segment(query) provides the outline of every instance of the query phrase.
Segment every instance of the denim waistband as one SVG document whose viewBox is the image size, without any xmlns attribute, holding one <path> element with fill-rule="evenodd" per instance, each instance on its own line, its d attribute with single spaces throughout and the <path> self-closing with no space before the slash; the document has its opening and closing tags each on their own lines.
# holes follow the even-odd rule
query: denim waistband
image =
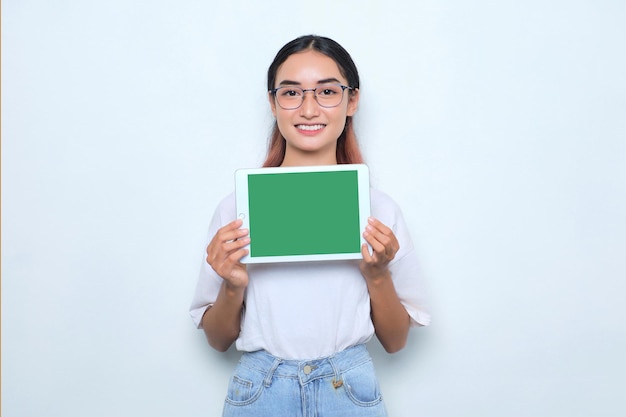
<svg viewBox="0 0 626 417">
<path fill-rule="evenodd" d="M 252 352 L 245 352 L 239 361 L 240 365 L 266 373 L 265 385 L 269 386 L 273 377 L 294 378 L 299 379 L 302 385 L 317 379 L 335 376 L 335 381 L 341 381 L 340 374 L 371 360 L 369 353 L 365 345 L 361 344 L 344 350 L 328 357 L 311 360 L 289 360 L 278 358 L 263 350 Z"/>
</svg>

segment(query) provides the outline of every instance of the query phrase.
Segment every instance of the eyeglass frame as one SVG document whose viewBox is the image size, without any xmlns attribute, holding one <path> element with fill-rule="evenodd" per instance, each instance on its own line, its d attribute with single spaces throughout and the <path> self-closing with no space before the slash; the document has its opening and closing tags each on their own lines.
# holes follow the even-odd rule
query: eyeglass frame
<svg viewBox="0 0 626 417">
<path fill-rule="evenodd" d="M 303 89 L 297 86 L 291 86 L 287 85 L 275 88 L 268 91 L 269 93 L 273 95 L 276 99 L 277 104 L 284 110 L 295 110 L 299 108 L 304 104 L 305 94 L 307 92 L 312 92 L 316 103 L 322 107 L 327 108 L 331 108 L 338 107 L 343 101 L 344 94 L 345 90 L 356 90 L 357 88 L 337 83 L 329 83 L 331 84 L 326 84 L 313 88 L 307 89 Z M 302 90 L 302 98 L 301 103 L 297 107 L 291 108 L 286 108 L 282 106 L 277 98 L 276 92 L 283 88 L 297 88 Z M 322 104 L 318 101 L 318 97 L 316 92 L 318 88 L 321 88 L 328 85 L 337 86 L 342 89 L 342 95 L 341 99 L 338 104 L 331 106 L 327 106 Z"/>
</svg>

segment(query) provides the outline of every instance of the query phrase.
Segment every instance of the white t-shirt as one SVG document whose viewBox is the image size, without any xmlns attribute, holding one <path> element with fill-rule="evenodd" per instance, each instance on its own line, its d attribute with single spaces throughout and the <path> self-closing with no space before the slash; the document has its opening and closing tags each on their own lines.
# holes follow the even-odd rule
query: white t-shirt
<svg viewBox="0 0 626 417">
<path fill-rule="evenodd" d="M 302 262 L 274 264 L 248 264 L 249 283 L 244 298 L 245 309 L 236 346 L 239 351 L 255 351 L 263 349 L 275 356 L 285 359 L 312 359 L 326 357 L 355 345 L 367 342 L 375 332 L 370 315 L 370 299 L 365 280 L 360 272 L 358 260 L 325 262 Z M 390 197 L 379 191 L 371 189 L 371 215 L 393 230 L 400 244 L 400 249 L 389 266 L 396 291 L 411 318 L 411 325 L 429 325 L 430 316 L 425 307 L 424 293 L 418 261 L 400 209 Z M 207 308 L 215 302 L 223 279 L 203 260 L 196 290 L 190 309 L 193 321 L 200 329 L 202 317 Z M 207 243 L 212 239 L 218 229 L 236 218 L 235 197 L 234 193 L 226 197 L 219 205 L 210 224 Z"/>
</svg>

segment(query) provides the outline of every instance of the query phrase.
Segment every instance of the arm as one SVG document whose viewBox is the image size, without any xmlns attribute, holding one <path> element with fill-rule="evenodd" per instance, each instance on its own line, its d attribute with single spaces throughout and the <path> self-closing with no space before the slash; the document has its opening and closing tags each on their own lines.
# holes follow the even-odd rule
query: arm
<svg viewBox="0 0 626 417">
<path fill-rule="evenodd" d="M 242 225 L 241 220 L 236 220 L 219 229 L 207 248 L 207 262 L 224 280 L 215 303 L 205 311 L 202 320 L 202 326 L 210 345 L 217 350 L 225 352 L 239 336 L 245 288 L 248 284 L 248 276 L 246 268 L 239 260 L 249 252 L 243 247 L 249 243 L 248 230 L 238 228 Z"/>
<path fill-rule="evenodd" d="M 387 227 L 377 220 L 371 218 L 364 234 L 365 239 L 372 247 L 372 254 L 370 254 L 365 243 L 362 247 L 363 260 L 360 265 L 360 269 L 366 281 L 371 301 L 371 314 L 377 337 L 387 352 L 394 353 L 400 350 L 406 345 L 410 324 L 410 317 L 398 298 L 388 266 L 389 262 L 394 258 L 399 248 L 399 244 L 392 230 Z"/>
</svg>

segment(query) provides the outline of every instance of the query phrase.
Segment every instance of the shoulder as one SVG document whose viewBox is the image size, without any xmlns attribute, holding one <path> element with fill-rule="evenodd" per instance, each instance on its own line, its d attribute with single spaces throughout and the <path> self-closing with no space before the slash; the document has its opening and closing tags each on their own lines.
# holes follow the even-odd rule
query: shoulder
<svg viewBox="0 0 626 417">
<path fill-rule="evenodd" d="M 234 191 L 222 198 L 220 202 L 217 207 L 217 210 L 221 211 L 223 210 L 235 212 L 236 208 L 236 196 Z"/>
<path fill-rule="evenodd" d="M 235 193 L 233 192 L 223 197 L 217 206 L 214 212 L 210 227 L 209 228 L 209 234 L 212 236 L 220 227 L 229 223 L 236 219 L 236 202 Z"/>
</svg>

